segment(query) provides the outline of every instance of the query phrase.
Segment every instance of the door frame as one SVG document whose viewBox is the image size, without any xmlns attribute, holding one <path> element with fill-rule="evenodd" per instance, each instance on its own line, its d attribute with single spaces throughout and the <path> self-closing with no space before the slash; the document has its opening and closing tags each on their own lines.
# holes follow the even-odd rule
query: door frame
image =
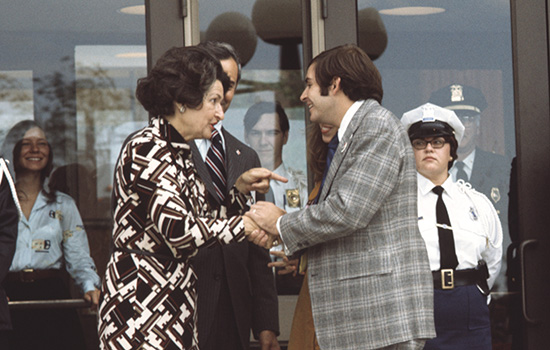
<svg viewBox="0 0 550 350">
<path fill-rule="evenodd" d="M 522 349 L 539 349 L 545 347 L 550 329 L 550 302 L 548 298 L 547 283 L 550 245 L 548 201 L 550 197 L 550 188 L 543 181 L 550 178 L 550 128 L 549 57 L 548 53 L 550 42 L 548 0 L 533 0 L 529 1 L 511 0 L 513 66 L 514 64 L 514 97 L 516 134 L 517 178 L 519 237 L 518 256 L 521 263 L 521 314 L 511 315 L 521 319 Z"/>
</svg>

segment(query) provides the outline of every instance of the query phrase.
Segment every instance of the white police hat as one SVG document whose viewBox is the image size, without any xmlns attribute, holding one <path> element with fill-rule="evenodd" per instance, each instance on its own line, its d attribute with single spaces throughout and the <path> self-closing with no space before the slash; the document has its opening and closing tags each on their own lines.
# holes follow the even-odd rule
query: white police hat
<svg viewBox="0 0 550 350">
<path fill-rule="evenodd" d="M 452 111 L 430 103 L 427 103 L 410 111 L 404 113 L 401 121 L 408 133 L 411 139 L 423 137 L 446 136 L 454 136 L 459 144 L 464 134 L 464 127 L 457 115 Z"/>
</svg>

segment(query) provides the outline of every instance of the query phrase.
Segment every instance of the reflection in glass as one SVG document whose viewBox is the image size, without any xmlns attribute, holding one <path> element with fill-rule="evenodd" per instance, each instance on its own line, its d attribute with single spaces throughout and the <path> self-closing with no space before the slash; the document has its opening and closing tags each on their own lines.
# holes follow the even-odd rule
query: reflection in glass
<svg viewBox="0 0 550 350">
<path fill-rule="evenodd" d="M 458 150 L 459 160 L 464 162 L 468 180 L 475 189 L 485 194 L 498 211 L 504 233 L 502 267 L 493 289 L 491 306 L 493 344 L 511 344 L 507 311 L 512 294 L 508 291 L 506 251 L 511 242 L 508 226 L 508 199 L 510 164 L 515 152 L 512 57 L 511 52 L 510 11 L 508 2 L 494 2 L 482 5 L 471 0 L 438 4 L 439 8 L 425 7 L 420 3 L 414 8 L 403 8 L 401 1 L 361 0 L 357 3 L 359 13 L 369 8 L 377 9 L 387 32 L 388 41 L 386 50 L 375 62 L 381 73 L 384 85 L 384 106 L 400 117 L 405 111 L 429 101 L 454 110 L 465 121 L 466 135 Z M 461 162 L 456 162 L 450 173 L 455 179 Z M 368 44 L 364 39 L 365 30 L 359 30 L 359 43 Z M 364 21 L 359 17 L 359 29 Z"/>
</svg>

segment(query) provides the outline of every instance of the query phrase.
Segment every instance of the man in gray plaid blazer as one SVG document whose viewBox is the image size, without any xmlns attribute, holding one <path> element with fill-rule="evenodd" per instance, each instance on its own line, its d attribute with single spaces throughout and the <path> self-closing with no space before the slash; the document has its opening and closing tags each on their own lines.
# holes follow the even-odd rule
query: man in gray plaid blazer
<svg viewBox="0 0 550 350">
<path fill-rule="evenodd" d="M 284 241 L 288 255 L 307 248 L 309 285 L 316 335 L 321 349 L 355 350 L 360 349 L 422 349 L 425 340 L 435 336 L 433 317 L 433 283 L 424 242 L 418 230 L 416 177 L 414 156 L 407 135 L 400 122 L 392 113 L 380 106 L 383 93 L 380 74 L 366 54 L 355 45 L 345 45 L 321 53 L 310 63 L 305 80 L 306 86 L 300 99 L 308 105 L 312 122 L 331 124 L 338 127 L 339 144 L 329 169 L 317 204 L 300 211 L 286 214 L 266 201 L 255 204 L 247 214 L 256 221 L 265 232 L 256 232 L 248 238 L 258 244 L 270 245 L 273 238 Z"/>
</svg>

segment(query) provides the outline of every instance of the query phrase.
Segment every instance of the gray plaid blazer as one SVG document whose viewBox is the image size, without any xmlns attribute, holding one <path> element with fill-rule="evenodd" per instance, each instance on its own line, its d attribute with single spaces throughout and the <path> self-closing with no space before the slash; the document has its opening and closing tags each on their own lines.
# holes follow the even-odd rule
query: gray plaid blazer
<svg viewBox="0 0 550 350">
<path fill-rule="evenodd" d="M 280 222 L 281 236 L 291 253 L 308 247 L 308 275 L 312 307 L 316 332 L 321 349 L 355 350 L 360 349 L 375 349 L 415 339 L 435 337 L 433 318 L 433 284 L 425 245 L 417 227 L 417 191 L 415 161 L 408 137 L 399 120 L 390 112 L 373 100 L 366 100 L 354 115 L 337 150 L 328 172 L 318 204 L 301 211 L 284 215 Z"/>
</svg>

